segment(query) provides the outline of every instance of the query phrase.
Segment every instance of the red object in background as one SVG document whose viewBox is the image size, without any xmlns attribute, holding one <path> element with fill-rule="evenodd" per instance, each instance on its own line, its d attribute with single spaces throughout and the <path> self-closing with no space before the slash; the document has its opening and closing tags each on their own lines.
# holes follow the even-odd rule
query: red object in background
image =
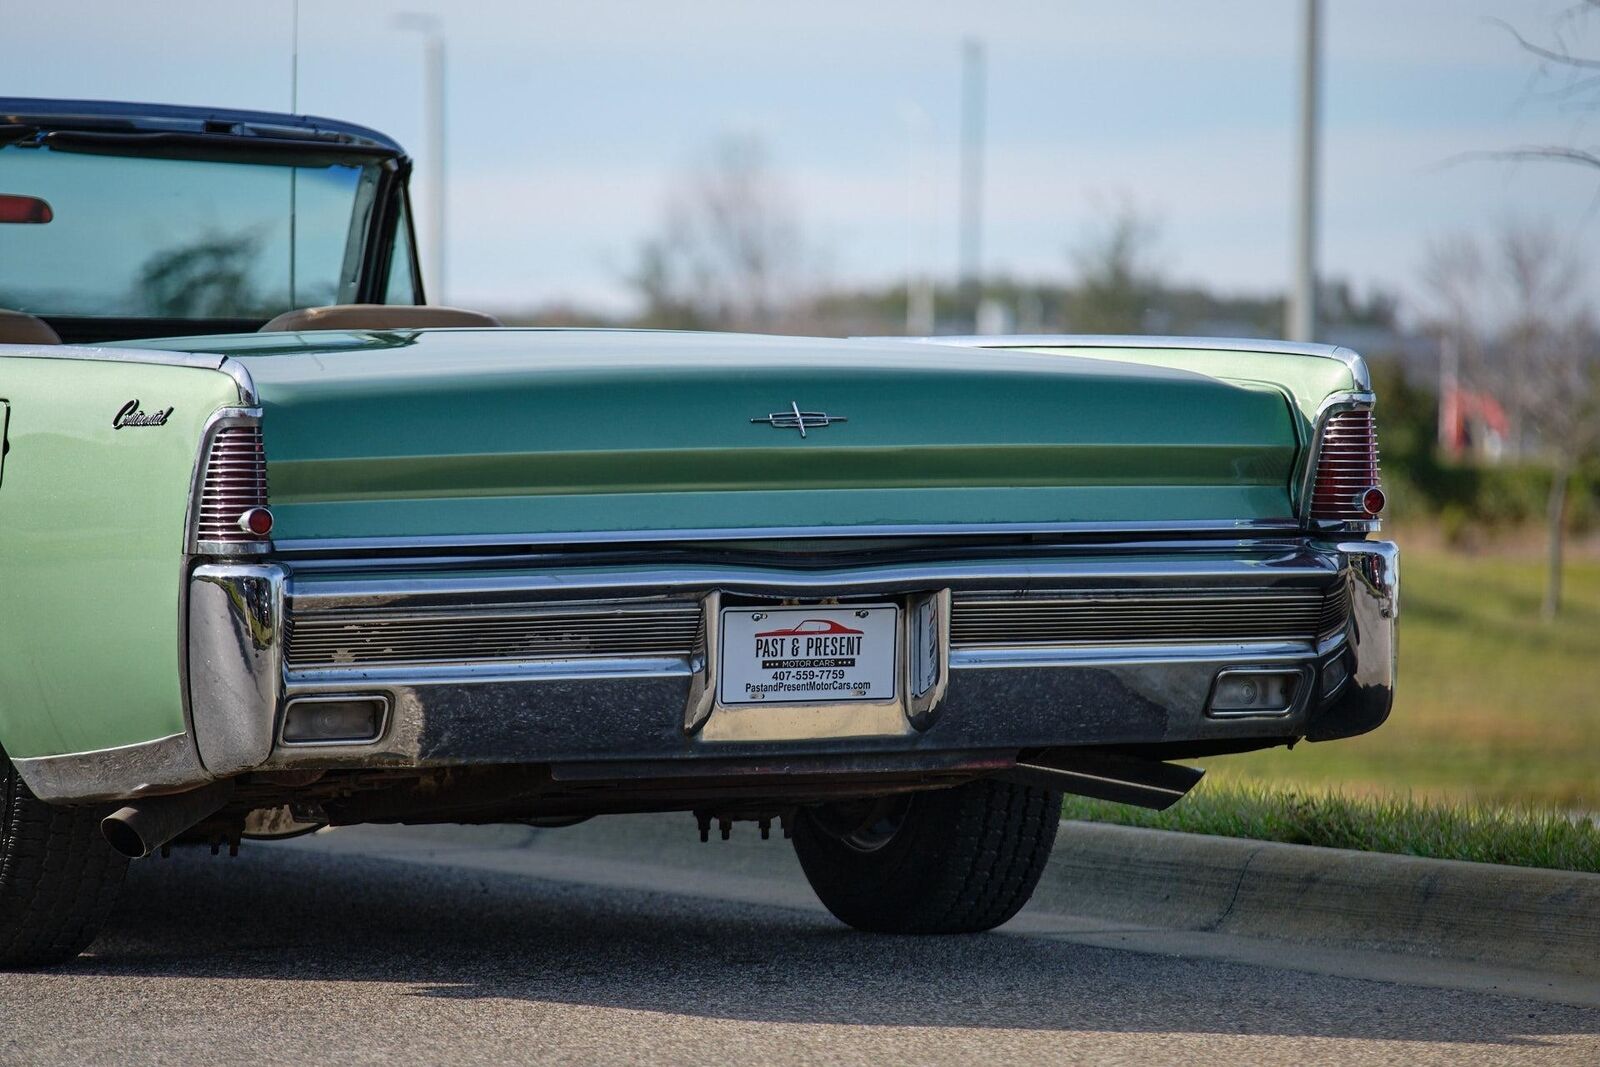
<svg viewBox="0 0 1600 1067">
<path fill-rule="evenodd" d="M 38 224 L 49 223 L 53 218 L 53 212 L 49 204 L 43 199 L 25 195 L 0 193 L 0 224 Z"/>
<path fill-rule="evenodd" d="M 1441 397 L 1441 446 L 1454 459 L 1474 450 L 1492 457 L 1500 454 L 1510 439 L 1510 422 L 1505 410 L 1495 397 L 1487 393 L 1471 391 L 1457 387 L 1445 391 Z"/>
</svg>

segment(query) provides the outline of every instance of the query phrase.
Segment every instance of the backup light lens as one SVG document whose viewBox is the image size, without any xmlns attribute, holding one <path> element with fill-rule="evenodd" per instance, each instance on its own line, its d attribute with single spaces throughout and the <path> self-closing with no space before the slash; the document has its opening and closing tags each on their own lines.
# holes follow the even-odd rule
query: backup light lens
<svg viewBox="0 0 1600 1067">
<path fill-rule="evenodd" d="M 1293 708 L 1302 677 L 1298 671 L 1249 671 L 1223 671 L 1218 675 L 1207 711 L 1212 716 L 1228 716 L 1285 714 Z"/>
<path fill-rule="evenodd" d="M 282 738 L 285 744 L 358 743 L 376 740 L 382 730 L 388 701 L 378 695 L 347 698 L 302 698 L 290 701 L 285 712 Z"/>
</svg>

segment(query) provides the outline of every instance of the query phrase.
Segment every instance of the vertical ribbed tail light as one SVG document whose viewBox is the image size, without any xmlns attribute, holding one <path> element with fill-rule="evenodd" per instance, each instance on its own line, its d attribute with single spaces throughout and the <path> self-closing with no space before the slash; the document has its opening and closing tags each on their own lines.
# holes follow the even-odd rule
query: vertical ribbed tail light
<svg viewBox="0 0 1600 1067">
<path fill-rule="evenodd" d="M 272 518 L 268 508 L 267 470 L 261 427 L 256 421 L 227 420 L 214 429 L 206 453 L 194 517 L 194 540 L 201 546 L 267 546 L 270 542 Z"/>
<path fill-rule="evenodd" d="M 1377 518 L 1386 503 L 1380 483 L 1379 459 L 1375 424 L 1371 408 L 1354 408 L 1334 412 L 1327 417 L 1323 426 L 1311 491 L 1309 515 L 1312 520 L 1343 522 L 1369 522 Z"/>
</svg>

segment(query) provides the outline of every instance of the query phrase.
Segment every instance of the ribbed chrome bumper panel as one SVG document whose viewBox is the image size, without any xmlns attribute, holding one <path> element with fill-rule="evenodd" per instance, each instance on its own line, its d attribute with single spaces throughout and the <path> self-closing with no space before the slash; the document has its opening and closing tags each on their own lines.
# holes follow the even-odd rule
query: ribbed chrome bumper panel
<svg viewBox="0 0 1600 1067">
<path fill-rule="evenodd" d="M 621 660 L 692 656 L 702 625 L 702 602 L 697 599 L 564 605 L 474 603 L 474 594 L 462 593 L 456 607 L 296 610 L 286 625 L 286 664 L 290 671 L 349 668 L 437 667 L 595 659 Z M 968 592 L 954 598 L 949 634 L 952 649 L 1023 648 L 1070 648 L 1299 642 L 1310 645 L 1341 632 L 1348 616 L 1348 590 L 1341 584 L 1322 589 L 1225 588 L 1134 593 L 1094 589 L 1063 595 L 1017 598 L 1004 593 Z"/>
<path fill-rule="evenodd" d="M 286 659 L 290 671 L 337 667 L 463 665 L 606 658 L 690 656 L 700 624 L 701 606 L 697 599 L 671 602 L 615 603 L 554 607 L 533 604 L 472 606 L 468 601 L 456 609 L 360 609 L 293 615 L 287 630 Z"/>
<path fill-rule="evenodd" d="M 1134 593 L 1092 590 L 1065 596 L 1037 596 L 1024 599 L 971 593 L 954 598 L 950 635 L 952 648 L 1065 648 L 1215 644 L 1246 642 L 1316 642 L 1341 631 L 1348 613 L 1348 590 L 1341 585 L 1324 590 L 1231 589 Z"/>
</svg>

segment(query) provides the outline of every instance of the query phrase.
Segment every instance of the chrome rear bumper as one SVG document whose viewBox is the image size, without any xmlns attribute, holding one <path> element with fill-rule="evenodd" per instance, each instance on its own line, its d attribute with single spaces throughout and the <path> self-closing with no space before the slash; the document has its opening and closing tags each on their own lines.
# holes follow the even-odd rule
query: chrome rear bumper
<svg viewBox="0 0 1600 1067">
<path fill-rule="evenodd" d="M 999 751 L 1058 746 L 1249 742 L 1349 736 L 1379 726 L 1393 702 L 1398 551 L 1387 542 L 1279 540 L 1221 545 L 1154 544 L 1135 551 L 1087 547 L 1001 557 L 803 569 L 757 564 L 399 569 L 394 563 L 206 563 L 193 569 L 188 594 L 189 744 L 164 739 L 161 780 L 123 781 L 108 762 L 95 777 L 94 796 L 123 796 L 142 788 L 168 789 L 254 770 L 431 767 L 480 764 L 584 764 L 869 754 Z M 720 603 L 943 597 L 947 667 L 938 693 L 890 706 L 721 706 L 716 700 L 716 628 L 704 625 Z M 388 709 L 379 737 L 363 742 L 291 743 L 282 737 L 285 708 L 294 700 L 344 694 L 378 697 Z M 1290 709 L 1268 716 L 1211 716 L 1205 709 L 1220 670 L 1239 667 L 1293 669 L 1305 679 Z M 28 780 L 49 784 L 50 799 L 88 799 L 81 774 L 51 776 L 43 765 Z"/>
</svg>

